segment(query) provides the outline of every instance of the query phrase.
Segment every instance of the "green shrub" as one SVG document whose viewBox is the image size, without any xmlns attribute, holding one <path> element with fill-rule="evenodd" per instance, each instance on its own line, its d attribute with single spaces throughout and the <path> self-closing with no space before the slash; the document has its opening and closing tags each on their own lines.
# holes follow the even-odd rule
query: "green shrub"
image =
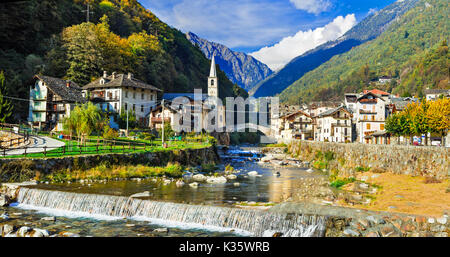
<svg viewBox="0 0 450 257">
<path fill-rule="evenodd" d="M 342 187 L 347 184 L 355 182 L 357 180 L 354 178 L 348 178 L 340 179 L 338 178 L 331 182 L 330 186 L 338 189 Z"/>
</svg>

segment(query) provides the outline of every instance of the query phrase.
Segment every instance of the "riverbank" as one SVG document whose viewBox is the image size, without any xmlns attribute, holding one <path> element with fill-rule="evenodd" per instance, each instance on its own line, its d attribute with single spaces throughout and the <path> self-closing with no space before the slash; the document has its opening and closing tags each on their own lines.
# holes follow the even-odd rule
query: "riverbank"
<svg viewBox="0 0 450 257">
<path fill-rule="evenodd" d="M 328 179 L 318 183 L 313 183 L 298 184 L 296 192 L 292 194 L 300 196 L 290 198 L 289 202 L 304 202 L 305 196 L 314 189 L 322 187 L 327 198 L 322 202 L 330 205 L 377 211 L 401 213 L 415 215 L 423 215 L 431 217 L 439 217 L 450 214 L 450 182 L 446 177 L 439 179 L 433 176 L 397 174 L 379 166 L 371 166 L 370 162 L 363 166 L 358 166 L 351 168 L 349 163 L 356 163 L 355 160 L 348 160 L 342 159 L 343 153 L 337 153 L 327 149 L 307 148 L 312 144 L 300 142 L 304 146 L 292 145 L 288 147 L 273 147 L 261 149 L 268 155 L 261 160 L 276 165 L 280 163 L 286 165 L 312 166 L 316 171 L 327 175 Z M 404 159 L 405 163 L 410 159 L 418 158 L 417 155 Z M 335 189 L 331 195 L 329 191 L 330 186 Z M 346 165 L 347 171 L 338 169 Z M 442 171 L 436 169 L 436 174 L 442 174 Z M 305 152 L 299 152 L 300 148 Z"/>
<path fill-rule="evenodd" d="M 87 170 L 102 165 L 110 167 L 116 165 L 121 165 L 123 166 L 130 165 L 134 166 L 141 165 L 153 167 L 163 167 L 170 163 L 177 163 L 183 166 L 195 166 L 209 164 L 216 164 L 220 163 L 220 158 L 215 147 L 214 146 L 197 149 L 166 150 L 155 152 L 134 153 L 128 154 L 114 154 L 92 155 L 68 157 L 56 158 L 41 158 L 31 159 L 27 158 L 19 159 L 0 159 L 0 182 L 19 182 L 34 179 L 38 176 L 45 176 L 65 170 Z"/>
</svg>

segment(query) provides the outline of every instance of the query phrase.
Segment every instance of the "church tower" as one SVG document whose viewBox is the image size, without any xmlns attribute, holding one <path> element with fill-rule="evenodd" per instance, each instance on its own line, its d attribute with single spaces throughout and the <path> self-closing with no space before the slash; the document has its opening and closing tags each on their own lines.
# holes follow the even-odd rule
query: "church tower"
<svg viewBox="0 0 450 257">
<path fill-rule="evenodd" d="M 210 74 L 208 78 L 208 96 L 213 96 L 218 98 L 219 96 L 218 80 L 217 75 L 214 55 L 213 54 L 211 65 Z"/>
</svg>

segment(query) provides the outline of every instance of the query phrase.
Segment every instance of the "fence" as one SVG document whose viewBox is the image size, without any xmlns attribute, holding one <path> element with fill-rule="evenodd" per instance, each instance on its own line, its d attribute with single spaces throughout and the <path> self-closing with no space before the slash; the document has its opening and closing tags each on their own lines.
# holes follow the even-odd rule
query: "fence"
<svg viewBox="0 0 450 257">
<path fill-rule="evenodd" d="M 6 150 L 7 148 L 10 149 L 15 145 L 20 145 L 21 143 L 25 144 L 25 143 L 29 142 L 30 135 L 30 131 L 19 124 L 12 124 L 0 123 L 0 131 L 9 132 L 7 133 L 13 134 L 18 136 L 18 137 L 7 140 L 0 140 L 0 149 Z"/>
</svg>

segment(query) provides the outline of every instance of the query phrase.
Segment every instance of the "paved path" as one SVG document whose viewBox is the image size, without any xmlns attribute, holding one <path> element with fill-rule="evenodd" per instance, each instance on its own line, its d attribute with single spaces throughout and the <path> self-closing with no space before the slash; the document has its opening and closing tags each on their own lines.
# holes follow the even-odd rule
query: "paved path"
<svg viewBox="0 0 450 257">
<path fill-rule="evenodd" d="M 47 147 L 47 151 L 53 150 L 57 148 L 62 147 L 66 144 L 65 143 L 54 139 L 49 137 L 45 137 L 30 136 L 31 143 L 28 145 L 26 150 L 27 154 L 32 153 L 39 153 L 44 152 L 44 147 Z M 14 149 L 12 150 L 6 151 L 6 155 L 19 155 L 23 154 L 25 150 L 23 149 Z"/>
</svg>

